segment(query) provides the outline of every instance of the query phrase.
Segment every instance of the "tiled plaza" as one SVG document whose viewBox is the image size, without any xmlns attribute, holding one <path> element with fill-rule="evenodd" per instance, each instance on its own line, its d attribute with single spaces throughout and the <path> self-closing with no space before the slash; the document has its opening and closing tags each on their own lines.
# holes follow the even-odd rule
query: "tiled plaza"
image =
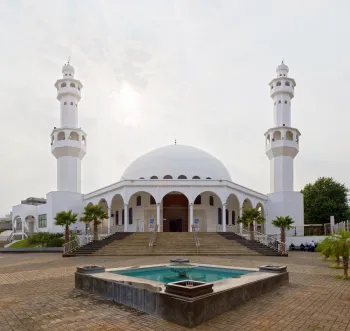
<svg viewBox="0 0 350 331">
<path fill-rule="evenodd" d="M 171 323 L 90 295 L 86 295 L 74 289 L 74 272 L 77 265 L 98 264 L 108 267 L 128 266 L 167 262 L 171 257 L 144 257 L 140 258 L 118 257 L 87 257 L 63 258 L 58 254 L 0 254 L 0 331 L 42 330 L 59 331 L 87 330 L 96 331 L 108 331 L 155 330 L 159 331 L 178 330 L 190 330 Z M 205 323 L 191 330 L 237 330 L 242 331 L 267 330 L 271 331 L 316 330 L 350 331 L 350 281 L 343 281 L 335 278 L 343 271 L 328 268 L 329 263 L 323 262 L 317 253 L 292 252 L 288 258 L 276 257 L 205 257 L 191 258 L 192 262 L 197 262 L 244 267 L 257 267 L 264 264 L 270 263 L 287 265 L 290 276 L 290 285 L 282 287 Z"/>
</svg>

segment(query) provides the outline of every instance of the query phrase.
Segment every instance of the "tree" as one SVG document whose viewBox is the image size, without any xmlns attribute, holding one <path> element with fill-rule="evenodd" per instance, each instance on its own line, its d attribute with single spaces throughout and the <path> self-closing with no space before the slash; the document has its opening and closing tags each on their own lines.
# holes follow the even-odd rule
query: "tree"
<svg viewBox="0 0 350 331">
<path fill-rule="evenodd" d="M 343 268 L 344 272 L 344 278 L 347 279 L 349 278 L 348 273 L 349 266 L 350 246 L 350 231 L 340 230 L 339 233 L 333 235 L 328 237 L 321 242 L 318 249 L 323 255 L 328 255 L 338 257 L 338 262 L 340 257 L 342 257 Z"/>
<path fill-rule="evenodd" d="M 255 208 L 254 208 L 243 210 L 242 217 L 238 217 L 238 223 L 243 223 L 244 227 L 249 227 L 250 235 L 250 240 L 254 240 L 254 222 L 257 224 L 263 224 L 265 221 L 265 219 L 261 214 L 259 210 Z"/>
<path fill-rule="evenodd" d="M 85 215 L 80 220 L 86 223 L 90 223 L 93 222 L 93 232 L 94 240 L 98 240 L 98 225 L 101 224 L 104 219 L 108 219 L 108 214 L 101 208 L 103 207 L 98 204 L 94 205 L 89 205 L 85 206 L 83 215 Z"/>
<path fill-rule="evenodd" d="M 281 236 L 282 250 L 285 251 L 286 235 L 286 230 L 290 230 L 290 229 L 294 228 L 292 225 L 294 222 L 292 218 L 288 216 L 278 216 L 280 217 L 276 217 L 276 219 L 272 221 L 272 225 L 273 225 L 276 227 L 280 228 L 281 232 Z"/>
<path fill-rule="evenodd" d="M 322 177 L 312 184 L 307 184 L 301 192 L 304 196 L 304 209 L 305 223 L 310 224 L 320 224 L 329 223 L 330 216 L 335 216 L 335 219 L 347 219 L 350 214 L 350 210 L 347 201 L 347 196 L 349 189 L 343 184 L 337 182 L 332 178 L 326 177 Z"/>
<path fill-rule="evenodd" d="M 65 227 L 65 242 L 68 243 L 69 241 L 69 226 L 77 222 L 78 214 L 73 213 L 72 210 L 67 211 L 69 212 L 63 211 L 62 211 L 56 214 L 55 221 L 55 225 L 61 226 Z"/>
</svg>

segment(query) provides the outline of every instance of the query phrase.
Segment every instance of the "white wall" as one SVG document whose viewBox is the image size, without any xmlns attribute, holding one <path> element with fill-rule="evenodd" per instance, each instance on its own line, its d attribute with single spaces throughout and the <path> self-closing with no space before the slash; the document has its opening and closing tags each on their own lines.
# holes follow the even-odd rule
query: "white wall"
<svg viewBox="0 0 350 331">
<path fill-rule="evenodd" d="M 280 229 L 275 227 L 270 223 L 279 216 L 290 216 L 294 221 L 293 226 L 297 226 L 297 235 L 303 236 L 304 234 L 303 228 L 304 224 L 304 206 L 303 195 L 299 192 L 278 192 L 274 193 L 268 194 L 268 201 L 266 205 L 267 211 L 266 228 L 266 234 L 280 234 Z"/>
</svg>

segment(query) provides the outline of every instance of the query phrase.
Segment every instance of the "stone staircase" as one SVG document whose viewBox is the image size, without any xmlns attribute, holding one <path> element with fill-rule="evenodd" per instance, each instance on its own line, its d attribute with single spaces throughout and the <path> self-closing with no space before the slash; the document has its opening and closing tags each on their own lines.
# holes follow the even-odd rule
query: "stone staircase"
<svg viewBox="0 0 350 331">
<path fill-rule="evenodd" d="M 288 256 L 288 252 L 287 254 L 283 254 L 280 252 L 257 241 L 253 241 L 243 238 L 235 233 L 231 232 L 221 232 L 220 235 L 228 241 L 234 242 L 239 244 L 245 247 L 262 255 L 269 256 Z"/>
<path fill-rule="evenodd" d="M 112 243 L 116 243 L 120 241 L 123 241 L 124 239 L 133 234 L 130 232 L 117 232 L 101 240 L 95 240 L 70 252 L 62 255 L 64 256 L 62 257 L 83 256 L 88 256 L 93 254 L 93 253 L 103 249 L 103 247 Z"/>
</svg>

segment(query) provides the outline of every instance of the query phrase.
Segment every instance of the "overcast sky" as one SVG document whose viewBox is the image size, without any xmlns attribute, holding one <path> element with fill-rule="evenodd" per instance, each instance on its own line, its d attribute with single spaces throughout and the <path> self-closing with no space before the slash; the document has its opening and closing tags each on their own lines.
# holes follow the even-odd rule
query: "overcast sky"
<svg viewBox="0 0 350 331">
<path fill-rule="evenodd" d="M 299 190 L 320 176 L 330 176 L 350 186 L 350 162 L 349 143 L 350 103 L 346 100 L 350 90 L 349 1 L 299 0 L 290 1 L 171 0 L 78 0 L 2 0 L 0 4 L 0 122 L 2 139 L 0 145 L 0 214 L 9 213 L 11 206 L 30 196 L 44 197 L 47 192 L 56 189 L 56 161 L 50 150 L 50 134 L 54 126 L 59 126 L 59 103 L 56 99 L 55 81 L 61 77 L 61 70 L 69 55 L 76 70 L 76 78 L 81 80 L 84 86 L 79 107 L 80 126 L 88 133 L 88 151 L 82 163 L 82 190 L 86 193 L 119 180 L 124 170 L 135 158 L 152 149 L 174 143 L 175 137 L 179 143 L 198 147 L 218 157 L 227 167 L 234 182 L 265 193 L 269 193 L 269 162 L 265 152 L 264 132 L 272 125 L 273 116 L 268 84 L 275 75 L 276 66 L 284 59 L 290 69 L 289 76 L 296 80 L 295 97 L 292 102 L 292 125 L 301 131 L 300 151 L 295 160 L 295 189 Z"/>
</svg>

